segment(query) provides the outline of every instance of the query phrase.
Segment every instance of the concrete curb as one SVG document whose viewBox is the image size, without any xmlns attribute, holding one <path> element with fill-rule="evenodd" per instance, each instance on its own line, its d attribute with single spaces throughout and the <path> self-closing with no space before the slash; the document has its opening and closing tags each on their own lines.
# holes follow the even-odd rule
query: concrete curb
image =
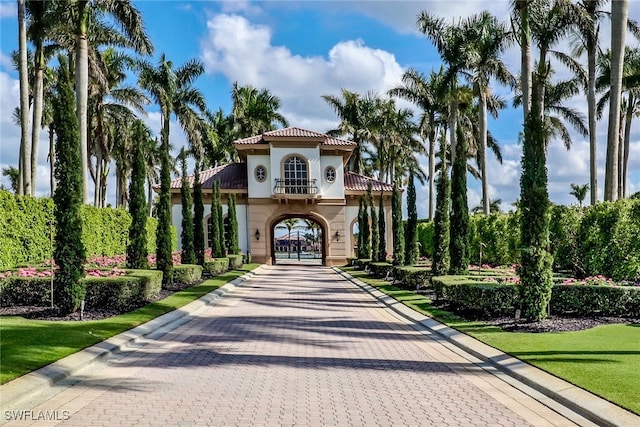
<svg viewBox="0 0 640 427">
<path fill-rule="evenodd" d="M 574 385 L 483 343 L 461 332 L 447 326 L 414 310 L 336 267 L 332 267 L 336 272 L 369 293 L 381 303 L 399 315 L 432 333 L 445 339 L 457 347 L 528 386 L 547 397 L 570 409 L 576 413 L 600 426 L 640 426 L 640 417 L 610 402 Z"/>
<path fill-rule="evenodd" d="M 81 370 L 109 356 L 117 354 L 144 338 L 156 338 L 169 332 L 192 319 L 193 315 L 211 305 L 215 304 L 220 297 L 235 289 L 238 285 L 255 275 L 255 271 L 263 267 L 260 266 L 213 291 L 176 310 L 169 312 L 154 319 L 66 357 L 0 386 L 0 408 L 17 408 L 33 399 L 38 395 L 44 395 L 51 388 L 61 383 Z"/>
</svg>

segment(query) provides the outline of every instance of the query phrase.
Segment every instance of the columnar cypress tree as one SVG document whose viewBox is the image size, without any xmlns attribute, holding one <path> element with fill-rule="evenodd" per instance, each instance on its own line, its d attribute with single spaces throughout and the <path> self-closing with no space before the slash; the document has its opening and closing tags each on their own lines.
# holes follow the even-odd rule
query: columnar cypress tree
<svg viewBox="0 0 640 427">
<path fill-rule="evenodd" d="M 371 220 L 371 259 L 378 262 L 379 256 L 379 237 L 378 218 L 377 214 L 375 210 L 374 201 L 372 194 L 372 185 L 370 181 L 367 190 L 367 194 Z"/>
<path fill-rule="evenodd" d="M 181 172 L 182 176 L 181 183 L 182 223 L 181 242 L 182 243 L 181 260 L 181 264 L 196 264 L 196 259 L 194 244 L 194 238 L 192 202 L 191 189 L 187 175 L 187 163 L 186 158 L 187 154 L 184 146 L 180 152 Z"/>
<path fill-rule="evenodd" d="M 363 225 L 362 232 L 362 254 L 361 258 L 366 259 L 371 259 L 371 233 L 369 219 L 368 206 L 369 204 L 368 199 L 365 195 L 361 197 L 362 211 L 362 221 Z"/>
<path fill-rule="evenodd" d="M 83 200 L 83 194 L 78 123 L 75 113 L 75 96 L 70 82 L 66 64 L 62 63 L 59 68 L 56 90 L 56 94 L 53 100 L 53 117 L 55 130 L 57 137 L 56 143 L 55 176 L 58 184 L 54 196 L 54 212 L 56 224 L 54 259 L 59 268 L 55 275 L 55 300 L 62 311 L 68 313 L 77 310 L 85 295 L 85 287 L 79 282 L 84 275 L 83 265 L 86 257 L 85 248 L 81 238 L 82 230 L 82 222 L 80 211 Z"/>
<path fill-rule="evenodd" d="M 363 227 L 364 229 L 363 222 L 363 200 L 361 197 L 359 200 L 358 223 L 358 228 L 357 249 L 358 247 L 357 256 L 360 259 L 364 259 L 362 249 L 363 251 Z"/>
<path fill-rule="evenodd" d="M 452 170 L 451 195 L 451 204 L 452 210 L 451 214 L 450 243 L 450 255 L 451 259 L 450 274 L 463 274 L 468 272 L 469 257 L 468 244 L 468 237 L 469 219 L 467 197 L 467 179 L 466 181 L 467 167 L 466 163 L 467 157 L 467 143 L 460 126 L 457 127 L 457 139 L 455 160 Z"/>
<path fill-rule="evenodd" d="M 229 194 L 228 201 L 229 232 L 230 236 L 229 251 L 230 254 L 237 254 L 241 251 L 239 250 L 238 237 L 238 228 L 236 207 L 234 194 Z"/>
<path fill-rule="evenodd" d="M 418 220 L 416 202 L 416 192 L 413 174 L 410 173 L 407 191 L 407 202 L 408 218 L 406 228 L 405 241 L 406 245 L 405 254 L 405 265 L 415 265 L 418 261 L 417 230 Z"/>
<path fill-rule="evenodd" d="M 441 168 L 437 179 L 436 188 L 437 192 L 436 199 L 436 209 L 434 217 L 434 249 L 432 271 L 434 275 L 444 275 L 448 273 L 450 262 L 449 248 L 450 234 L 450 218 L 449 214 L 450 192 L 450 184 L 448 176 L 448 167 L 446 157 L 446 142 L 443 136 L 440 142 L 440 148 Z"/>
<path fill-rule="evenodd" d="M 197 158 L 196 161 L 194 175 L 194 222 L 193 226 L 194 230 L 193 234 L 194 238 L 194 250 L 196 257 L 196 263 L 200 265 L 204 265 L 205 259 L 204 223 L 204 210 L 202 188 L 202 184 L 200 178 L 200 162 Z"/>
<path fill-rule="evenodd" d="M 170 200 L 171 170 L 169 155 L 168 138 L 163 138 L 163 147 L 161 151 L 161 162 L 160 181 L 161 187 L 157 209 L 157 216 L 158 222 L 156 232 L 156 269 L 163 272 L 163 283 L 171 283 L 172 279 L 173 263 L 172 257 L 171 220 Z"/>
<path fill-rule="evenodd" d="M 218 200 L 217 204 L 218 210 L 218 223 L 220 240 L 220 244 L 222 251 L 220 257 L 225 257 L 227 253 L 227 245 L 225 232 L 223 211 L 221 197 L 220 185 L 219 181 L 216 181 L 217 189 Z"/>
<path fill-rule="evenodd" d="M 211 224 L 210 233 L 212 245 L 212 256 L 215 258 L 224 257 L 224 249 L 221 243 L 222 243 L 220 234 L 219 219 L 219 211 L 218 207 L 219 203 L 219 186 L 218 181 L 216 181 L 213 188 L 211 208 Z"/>
<path fill-rule="evenodd" d="M 520 225 L 522 242 L 520 275 L 522 290 L 522 307 L 524 317 L 531 320 L 540 320 L 545 318 L 547 314 L 547 305 L 551 297 L 552 283 L 552 268 L 553 258 L 546 250 L 549 238 L 549 204 L 547 185 L 546 155 L 543 130 L 544 126 L 541 119 L 536 100 L 537 91 L 533 90 L 532 94 L 531 111 L 525 122 L 522 163 L 520 208 L 522 212 Z"/>
<path fill-rule="evenodd" d="M 379 202 L 378 215 L 379 244 L 378 251 L 378 262 L 386 262 L 386 258 L 387 254 L 386 249 L 386 225 L 384 203 L 383 199 L 384 194 L 383 190 L 381 190 Z"/>
<path fill-rule="evenodd" d="M 392 222 L 393 244 L 393 265 L 404 265 L 405 246 L 404 237 L 404 229 L 402 217 L 402 203 L 401 194 L 399 189 L 397 183 L 394 183 L 392 197 Z"/>
<path fill-rule="evenodd" d="M 143 140 L 145 137 L 145 130 L 142 122 L 136 121 L 133 128 L 134 142 L 131 155 L 133 159 L 131 179 L 129 189 L 129 210 L 132 220 L 129 230 L 129 241 L 127 247 L 127 267 L 134 269 L 143 269 L 148 268 L 147 254 L 147 234 L 146 230 L 147 212 L 147 208 L 145 190 L 146 168 L 145 161 L 142 149 Z"/>
</svg>

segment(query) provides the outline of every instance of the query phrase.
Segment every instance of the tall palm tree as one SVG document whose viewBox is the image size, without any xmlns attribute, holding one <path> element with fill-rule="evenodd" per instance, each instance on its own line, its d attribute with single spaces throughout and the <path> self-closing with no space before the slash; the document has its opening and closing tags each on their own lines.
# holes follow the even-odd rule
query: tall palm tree
<svg viewBox="0 0 640 427">
<path fill-rule="evenodd" d="M 89 36 L 94 26 L 107 16 L 115 21 L 119 26 L 127 40 L 130 48 L 132 48 L 138 53 L 146 55 L 153 53 L 153 47 L 146 33 L 140 12 L 135 8 L 130 0 L 74 0 L 69 6 L 75 29 L 75 79 L 77 111 L 80 133 L 81 153 L 83 174 L 84 202 L 88 203 L 88 123 L 87 119 L 88 103 L 89 69 Z"/>
<path fill-rule="evenodd" d="M 288 218 L 280 223 L 280 224 L 276 226 L 276 228 L 283 229 L 287 229 L 288 233 L 288 238 L 287 236 L 289 249 L 288 254 L 288 258 L 292 257 L 291 256 L 291 238 L 292 240 L 291 233 L 292 229 L 296 227 L 298 223 L 298 218 Z M 299 241 L 298 244 L 299 246 Z"/>
<path fill-rule="evenodd" d="M 573 196 L 578 200 L 580 207 L 584 206 L 583 205 L 583 202 L 586 197 L 587 193 L 589 190 L 589 184 L 580 185 L 573 183 L 571 185 L 571 191 L 568 193 Z"/>
<path fill-rule="evenodd" d="M 532 84 L 531 55 L 531 39 L 529 19 L 529 8 L 530 0 L 511 0 L 512 14 L 512 27 L 517 33 L 517 39 L 520 45 L 521 59 L 520 88 L 523 98 L 523 121 L 526 121 L 528 115 L 530 110 L 531 90 Z"/>
<path fill-rule="evenodd" d="M 175 70 L 172 62 L 167 60 L 163 53 L 156 67 L 146 62 L 140 64 L 139 86 L 148 92 L 149 96 L 161 109 L 161 132 L 162 162 L 160 174 L 161 178 L 160 207 L 158 211 L 163 214 L 158 219 L 158 235 L 164 234 L 168 236 L 171 223 L 170 216 L 170 187 L 171 177 L 169 159 L 169 152 L 170 118 L 175 115 L 189 139 L 195 140 L 198 136 L 189 137 L 200 130 L 191 126 L 196 123 L 199 116 L 196 109 L 203 113 L 207 110 L 203 95 L 200 91 L 192 86 L 193 82 L 204 72 L 203 64 L 196 60 L 191 60 Z M 170 270 L 172 266 L 170 242 L 159 242 L 157 254 L 158 268 L 164 271 Z"/>
<path fill-rule="evenodd" d="M 444 129 L 443 119 L 447 116 L 439 101 L 438 94 L 442 92 L 443 67 L 437 73 L 433 71 L 427 76 L 413 69 L 406 70 L 402 78 L 402 86 L 395 87 L 387 93 L 405 99 L 415 104 L 421 111 L 419 122 L 419 134 L 428 141 L 428 160 L 429 170 L 428 174 L 429 188 L 429 219 L 433 220 L 434 208 L 434 193 L 435 171 L 435 144 L 438 137 L 438 132 Z"/>
<path fill-rule="evenodd" d="M 340 120 L 338 127 L 327 132 L 331 136 L 347 137 L 357 145 L 353 151 L 346 166 L 347 170 L 360 174 L 364 172 L 364 156 L 366 152 L 366 145 L 370 139 L 371 122 L 373 118 L 377 96 L 371 92 L 362 97 L 359 93 L 352 92 L 343 88 L 341 91 L 341 98 L 333 95 L 323 95 L 322 97 L 334 111 Z"/>
<path fill-rule="evenodd" d="M 617 200 L 618 169 L 618 149 L 620 134 L 620 115 L 623 71 L 623 59 L 625 47 L 625 41 L 628 17 L 628 0 L 613 0 L 611 7 L 611 79 L 610 84 L 611 90 L 610 101 L 606 158 L 604 201 L 613 201 Z"/>
<path fill-rule="evenodd" d="M 489 200 L 486 151 L 487 147 L 487 98 L 490 94 L 489 82 L 494 79 L 499 83 L 513 87 L 515 86 L 515 80 L 500 57 L 511 41 L 510 33 L 502 22 L 485 11 L 468 19 L 463 26 L 463 31 L 470 44 L 471 52 L 468 56 L 468 62 L 464 64 L 466 77 L 472 84 L 474 93 L 478 101 L 478 154 L 482 183 L 483 206 L 487 215 L 489 212 Z"/>
<path fill-rule="evenodd" d="M 279 98 L 271 93 L 268 89 L 259 90 L 251 86 L 239 86 L 237 82 L 234 82 L 231 94 L 233 103 L 232 114 L 235 129 L 238 138 L 243 138 L 263 133 L 267 131 L 274 130 L 278 124 L 285 127 L 289 125 L 287 120 L 282 114 L 278 112 L 281 106 L 281 102 Z"/>
<path fill-rule="evenodd" d="M 20 172 L 18 190 L 18 194 L 32 194 L 31 169 L 30 163 L 31 159 L 31 145 L 29 142 L 29 93 L 27 57 L 27 38 L 26 9 L 25 0 L 18 0 L 18 18 L 19 40 L 19 75 L 20 97 L 20 114 L 21 136 L 21 145 L 19 167 Z"/>
</svg>

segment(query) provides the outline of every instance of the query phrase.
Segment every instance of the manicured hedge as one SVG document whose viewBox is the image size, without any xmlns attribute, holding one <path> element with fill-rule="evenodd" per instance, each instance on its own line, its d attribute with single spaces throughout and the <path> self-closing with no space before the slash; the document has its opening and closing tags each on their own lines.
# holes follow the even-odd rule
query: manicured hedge
<svg viewBox="0 0 640 427">
<path fill-rule="evenodd" d="M 209 276 L 213 276 L 218 275 L 225 272 L 229 269 L 229 258 L 218 258 L 212 261 L 208 261 L 204 263 L 203 270 L 203 274 Z"/>
<path fill-rule="evenodd" d="M 49 222 L 53 222 L 53 201 L 49 198 L 36 198 L 28 196 L 17 196 L 0 189 L 0 271 L 7 270 L 22 264 L 36 264 L 52 258 Z M 86 249 L 87 256 L 96 255 L 112 256 L 126 253 L 129 226 L 131 219 L 127 211 L 123 209 L 104 208 L 100 209 L 84 205 L 81 210 L 83 225 L 82 240 Z M 147 246 L 149 253 L 155 253 L 155 231 L 158 221 L 152 217 L 147 219 Z M 177 235 L 174 228 L 171 247 L 177 248 Z"/>
<path fill-rule="evenodd" d="M 194 283 L 201 280 L 203 272 L 203 267 L 199 265 L 193 264 L 180 264 L 178 265 L 174 265 L 172 273 L 173 282 L 189 284 Z"/>
<path fill-rule="evenodd" d="M 371 262 L 368 264 L 372 275 L 377 278 L 382 278 L 386 277 L 388 273 L 392 272 L 394 267 L 392 264 L 385 262 Z"/>
<path fill-rule="evenodd" d="M 442 299 L 448 301 L 454 310 L 464 311 L 485 317 L 508 316 L 514 316 L 516 308 L 520 308 L 520 290 L 519 285 L 484 282 L 479 279 L 467 276 L 440 276 L 432 278 L 432 283 L 436 293 L 436 299 Z M 566 285 L 555 283 L 552 289 L 550 308 L 552 314 L 561 315 L 589 315 L 635 317 L 640 316 L 640 287 L 636 286 L 576 285 Z"/>
<path fill-rule="evenodd" d="M 109 277 L 87 277 L 81 280 L 86 288 L 85 307 L 90 308 L 96 307 L 124 311 L 140 305 L 158 295 L 161 289 L 162 273 L 154 270 L 127 270 L 127 276 Z M 51 285 L 49 277 L 20 277 L 16 276 L 0 281 L 0 305 L 26 305 L 49 306 Z"/>
<path fill-rule="evenodd" d="M 430 279 L 432 275 L 431 269 L 424 267 L 402 266 L 396 266 L 393 270 L 393 276 L 396 281 L 400 282 L 400 286 L 404 288 L 414 289 L 427 287 L 430 286 Z"/>
<path fill-rule="evenodd" d="M 243 255 L 237 255 L 236 255 L 231 254 L 226 256 L 229 260 L 229 268 L 237 270 L 242 268 L 243 264 Z"/>
<path fill-rule="evenodd" d="M 371 261 L 372 263 L 372 260 L 370 259 L 363 259 L 359 258 L 355 260 L 353 264 L 358 270 L 364 270 Z"/>
</svg>

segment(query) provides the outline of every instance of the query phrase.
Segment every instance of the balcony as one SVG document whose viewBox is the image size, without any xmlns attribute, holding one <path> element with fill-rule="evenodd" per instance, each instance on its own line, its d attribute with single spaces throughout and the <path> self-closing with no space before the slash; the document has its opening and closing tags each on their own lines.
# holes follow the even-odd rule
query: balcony
<svg viewBox="0 0 640 427">
<path fill-rule="evenodd" d="M 315 198 L 318 193 L 318 188 L 316 184 L 316 179 L 275 179 L 275 185 L 273 191 L 276 198 L 296 198 L 300 199 Z"/>
</svg>

